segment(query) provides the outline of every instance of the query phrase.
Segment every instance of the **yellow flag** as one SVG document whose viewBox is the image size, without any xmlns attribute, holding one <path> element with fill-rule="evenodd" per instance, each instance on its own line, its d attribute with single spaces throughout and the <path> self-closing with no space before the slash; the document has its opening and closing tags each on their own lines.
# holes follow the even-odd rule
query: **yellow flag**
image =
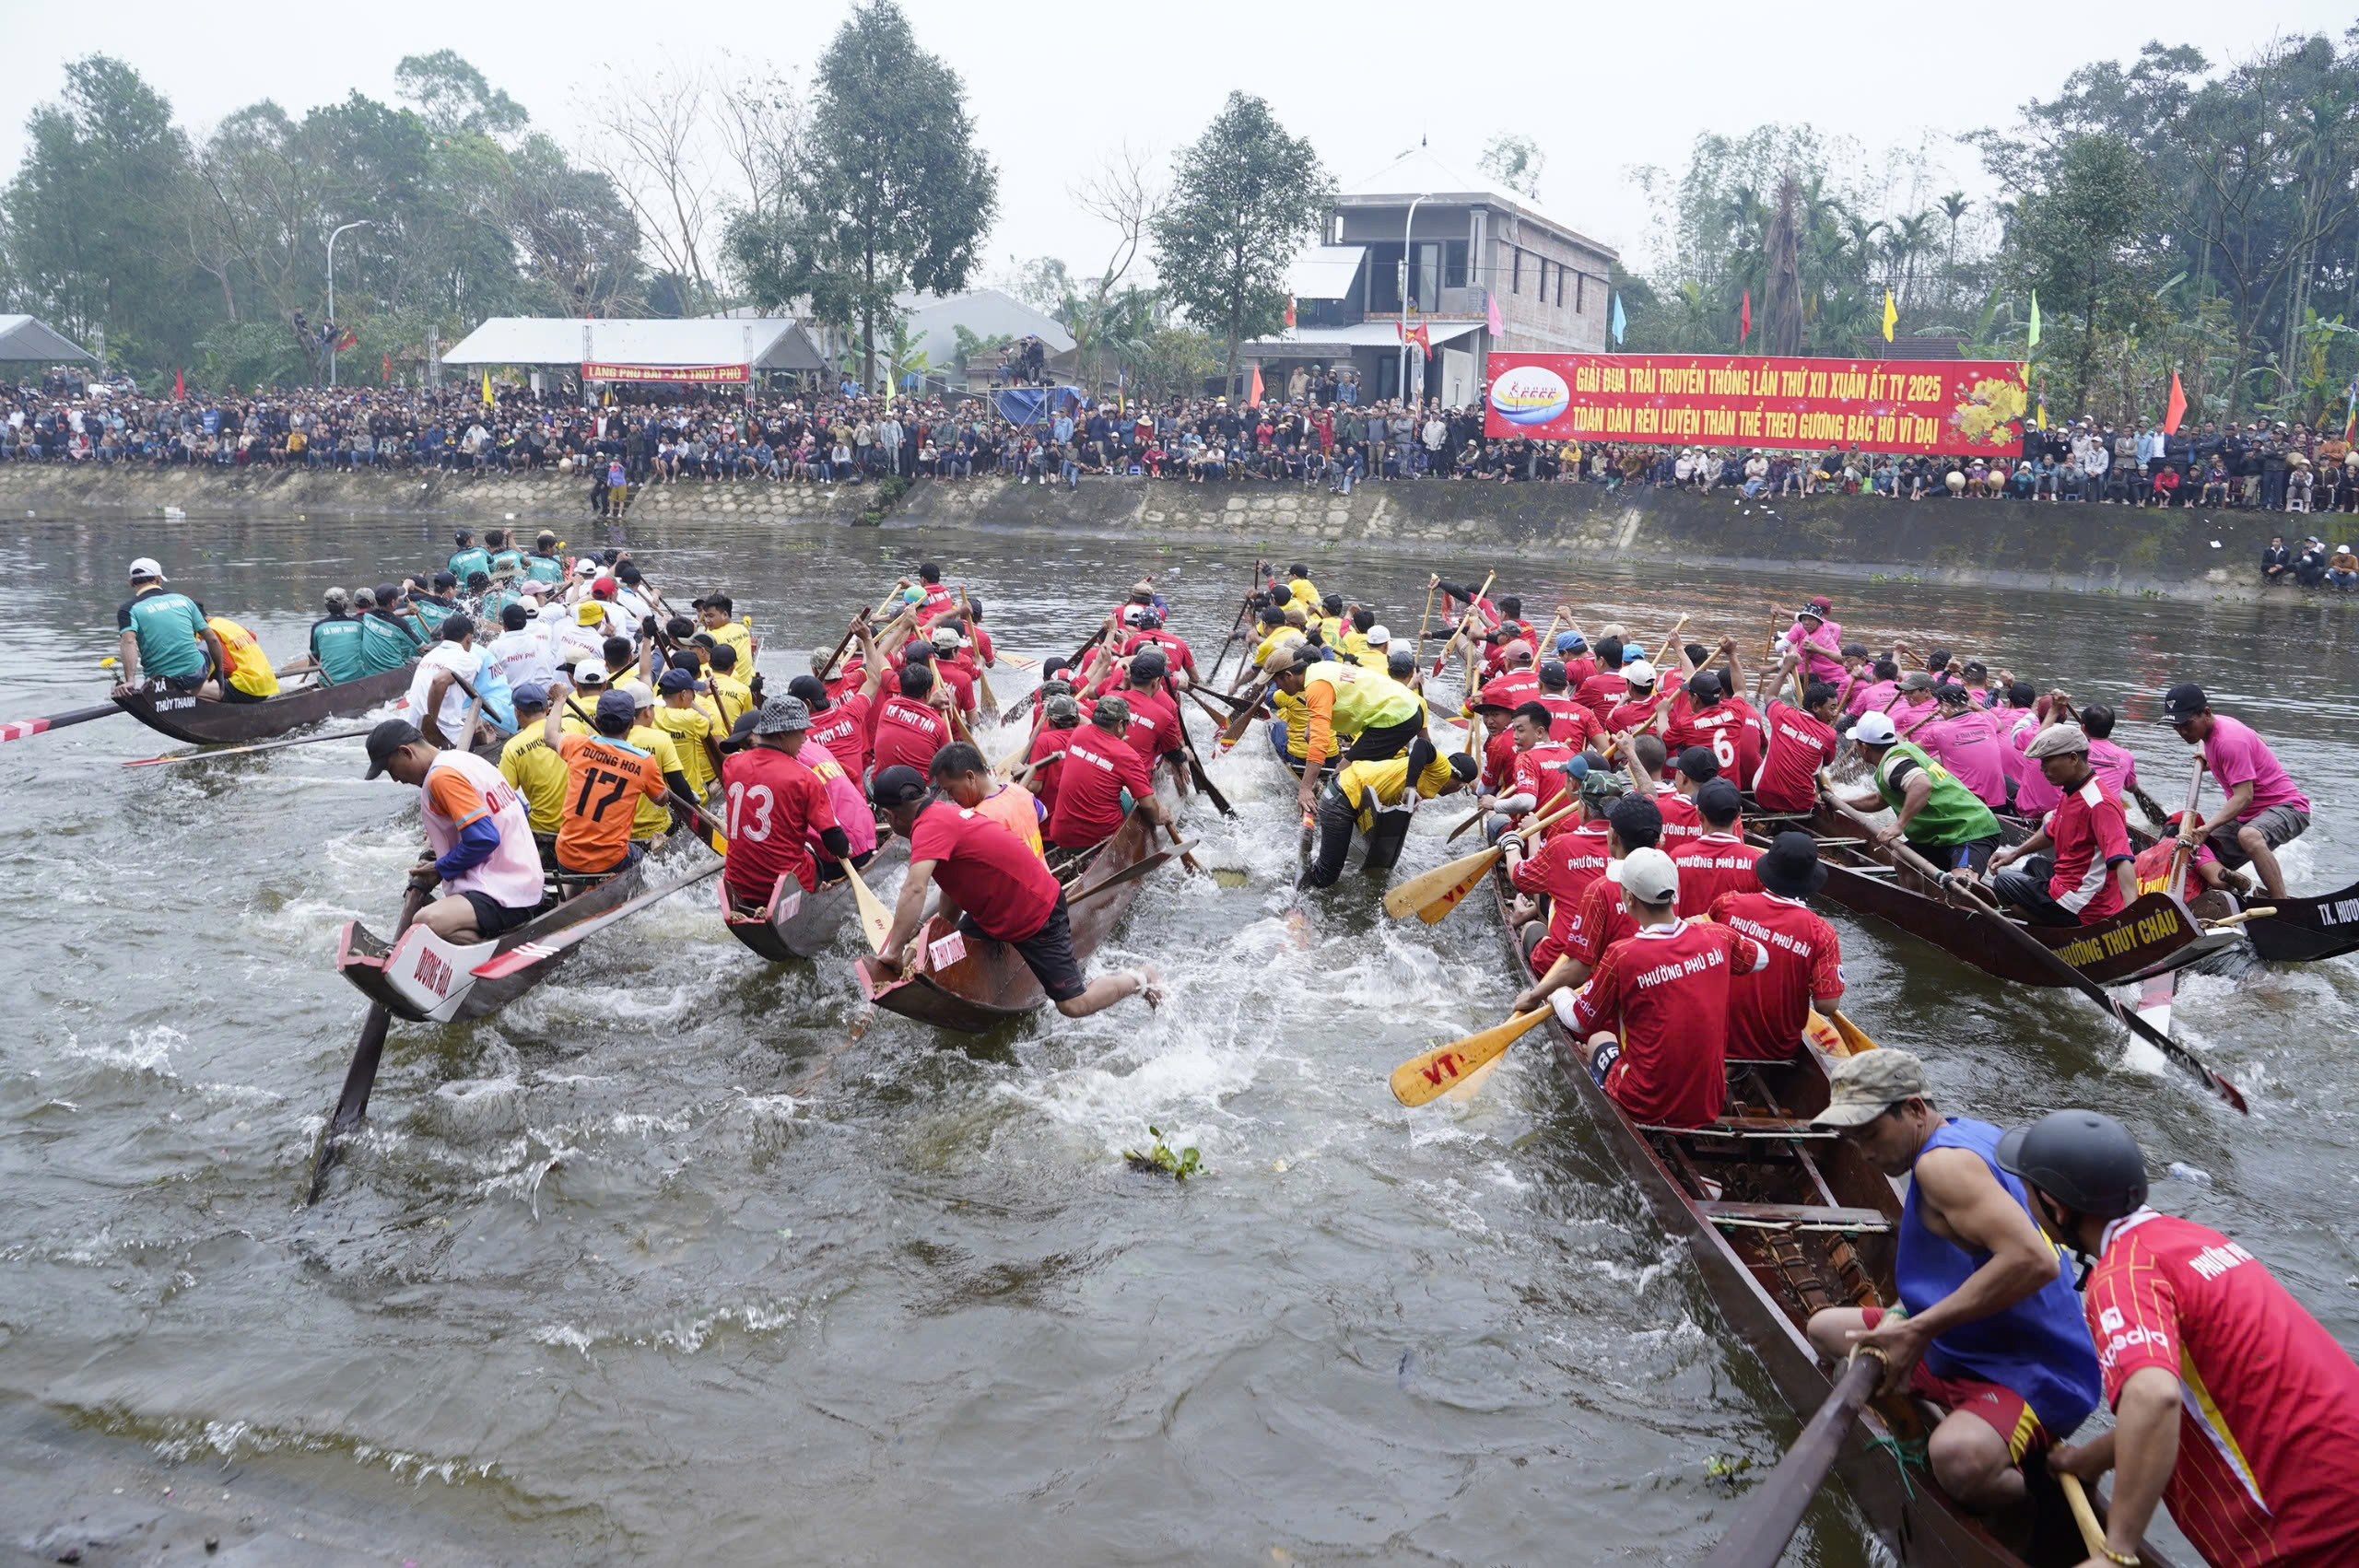
<svg viewBox="0 0 2359 1568">
<path fill-rule="evenodd" d="M 489 380 L 487 367 L 482 371 L 481 391 L 481 400 L 487 408 L 494 406 L 494 398 L 491 384 Z"/>
<path fill-rule="evenodd" d="M 1897 311 L 1892 292 L 1888 287 L 1883 315 L 1883 336 L 1887 343 L 1893 341 L 1897 319 Z"/>
</svg>

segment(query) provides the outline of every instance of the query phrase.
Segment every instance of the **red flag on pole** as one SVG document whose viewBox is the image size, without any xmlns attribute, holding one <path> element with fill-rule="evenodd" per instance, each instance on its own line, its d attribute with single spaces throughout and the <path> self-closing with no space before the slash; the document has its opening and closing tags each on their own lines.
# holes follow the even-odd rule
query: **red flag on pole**
<svg viewBox="0 0 2359 1568">
<path fill-rule="evenodd" d="M 2162 427 L 2165 434 L 2175 434 L 2184 417 L 2187 408 L 2187 402 L 2177 371 L 2174 369 L 2170 392 Z"/>
<path fill-rule="evenodd" d="M 173 396 L 175 401 L 183 401 L 186 396 L 184 372 L 176 369 Z"/>
<path fill-rule="evenodd" d="M 1251 366 L 1247 400 L 1248 406 L 1258 405 L 1262 403 L 1264 393 L 1264 386 L 1261 369 L 1257 362 Z"/>
<path fill-rule="evenodd" d="M 1750 295 L 1748 287 L 1743 293 L 1741 304 L 1740 325 L 1740 339 L 1741 345 L 1749 337 L 1750 324 Z"/>
<path fill-rule="evenodd" d="M 391 380 L 391 373 L 390 356 L 387 352 L 383 357 L 381 370 L 381 380 L 384 382 L 389 384 Z"/>
<path fill-rule="evenodd" d="M 1421 322 L 1412 326 L 1397 328 L 1402 342 L 1406 345 L 1414 345 L 1424 354 L 1430 357 L 1432 352 L 1429 331 L 1426 324 Z"/>
<path fill-rule="evenodd" d="M 1284 314 L 1284 323 L 1286 329 L 1291 330 L 1295 329 L 1297 323 L 1296 298 L 1290 293 L 1287 298 Z"/>
</svg>

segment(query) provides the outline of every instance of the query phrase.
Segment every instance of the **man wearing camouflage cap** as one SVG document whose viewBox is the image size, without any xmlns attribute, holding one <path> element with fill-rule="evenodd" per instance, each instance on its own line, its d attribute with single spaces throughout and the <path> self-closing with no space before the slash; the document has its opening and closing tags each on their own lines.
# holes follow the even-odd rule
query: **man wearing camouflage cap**
<svg viewBox="0 0 2359 1568">
<path fill-rule="evenodd" d="M 816 840 L 831 863 L 850 858 L 852 847 L 832 807 L 826 781 L 799 757 L 813 726 L 809 709 L 803 700 L 789 695 L 767 700 L 751 721 L 751 743 L 724 759 L 722 774 L 727 813 L 724 828 L 728 843 L 723 882 L 732 894 L 749 901 L 767 902 L 781 875 L 792 875 L 805 892 L 816 890 L 820 879 L 811 843 Z"/>
<path fill-rule="evenodd" d="M 2017 1502 L 2026 1495 L 2022 1463 L 2071 1434 L 2093 1410 L 2102 1387 L 2095 1351 L 2070 1280 L 2032 1212 L 2024 1183 L 1997 1164 L 2001 1129 L 1966 1117 L 1945 1117 L 1934 1107 L 1923 1063 L 1906 1051 L 1885 1048 L 1860 1052 L 1834 1065 L 1828 1103 L 1813 1125 L 1834 1129 L 1887 1176 L 1911 1177 L 1897 1235 L 1897 1308 L 1828 1307 L 1812 1316 L 1807 1333 L 1821 1354 L 1837 1361 L 1860 1348 L 1885 1358 L 1884 1392 L 1910 1391 L 1949 1411 L 1928 1441 L 1928 1462 L 1943 1489 L 1973 1508 L 1989 1509 Z"/>
</svg>

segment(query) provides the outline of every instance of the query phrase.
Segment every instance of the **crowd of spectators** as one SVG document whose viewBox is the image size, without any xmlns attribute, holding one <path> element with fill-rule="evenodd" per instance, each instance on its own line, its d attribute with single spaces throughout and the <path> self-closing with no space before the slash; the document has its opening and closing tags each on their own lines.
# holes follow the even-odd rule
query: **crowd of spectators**
<svg viewBox="0 0 2359 1568">
<path fill-rule="evenodd" d="M 650 485 L 746 481 L 826 485 L 1001 474 L 1026 484 L 1076 486 L 1089 475 L 1140 474 L 1206 484 L 1292 483 L 1347 493 L 1361 481 L 1563 482 L 1732 491 L 1755 497 L 1834 494 L 2325 511 L 2359 509 L 2359 452 L 2339 434 L 2259 422 L 2132 430 L 2087 419 L 2026 431 L 2020 453 L 1967 458 L 1864 452 L 1855 448 L 1798 452 L 1488 438 L 1480 408 L 1359 402 L 1352 377 L 1297 372 L 1258 403 L 1217 397 L 1097 402 L 1050 389 L 1031 423 L 1011 424 L 990 395 L 936 392 L 886 401 L 856 389 L 671 393 L 640 387 L 597 404 L 550 401 L 516 389 L 487 407 L 473 390 L 322 389 L 241 395 L 148 396 L 58 370 L 38 384 L 1 390 L 0 461 L 359 469 L 580 472 L 590 484 L 592 510 Z"/>
</svg>

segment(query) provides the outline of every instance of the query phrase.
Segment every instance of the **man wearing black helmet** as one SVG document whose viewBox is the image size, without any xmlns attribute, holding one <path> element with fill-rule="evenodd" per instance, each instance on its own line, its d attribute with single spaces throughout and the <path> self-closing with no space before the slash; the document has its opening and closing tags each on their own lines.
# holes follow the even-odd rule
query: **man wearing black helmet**
<svg viewBox="0 0 2359 1568">
<path fill-rule="evenodd" d="M 1806 1331 L 1822 1356 L 1838 1360 L 1857 1348 L 1884 1356 L 1886 1394 L 1908 1390 L 1949 1411 L 1928 1440 L 1928 1463 L 1945 1491 L 1969 1506 L 1993 1509 L 2026 1495 L 2020 1466 L 2029 1452 L 2071 1434 L 2093 1410 L 2101 1389 L 2097 1363 L 2071 1285 L 2032 1213 L 2024 1184 L 1995 1164 L 2001 1129 L 1936 1110 L 1923 1064 L 1907 1051 L 1884 1047 L 1845 1058 L 1829 1072 L 1829 1102 L 1813 1125 L 1836 1129 L 1887 1176 L 1910 1177 L 1897 1239 L 1899 1309 L 1828 1307 L 1813 1314 Z"/>
<path fill-rule="evenodd" d="M 2111 1117 L 2067 1109 L 2004 1135 L 1995 1152 L 2000 1167 L 2023 1180 L 2047 1232 L 2091 1264 L 2084 1284 L 2084 1309 L 2116 1426 L 2088 1444 L 2054 1449 L 2049 1467 L 2092 1483 L 2109 1469 L 2116 1476 L 2102 1561 L 2133 1565 L 2158 1501 L 2212 1568 L 2327 1568 L 2359 1557 L 2359 1366 L 2250 1252 L 2212 1229 L 2146 1207 L 2147 1170 L 2135 1139 Z"/>
</svg>

